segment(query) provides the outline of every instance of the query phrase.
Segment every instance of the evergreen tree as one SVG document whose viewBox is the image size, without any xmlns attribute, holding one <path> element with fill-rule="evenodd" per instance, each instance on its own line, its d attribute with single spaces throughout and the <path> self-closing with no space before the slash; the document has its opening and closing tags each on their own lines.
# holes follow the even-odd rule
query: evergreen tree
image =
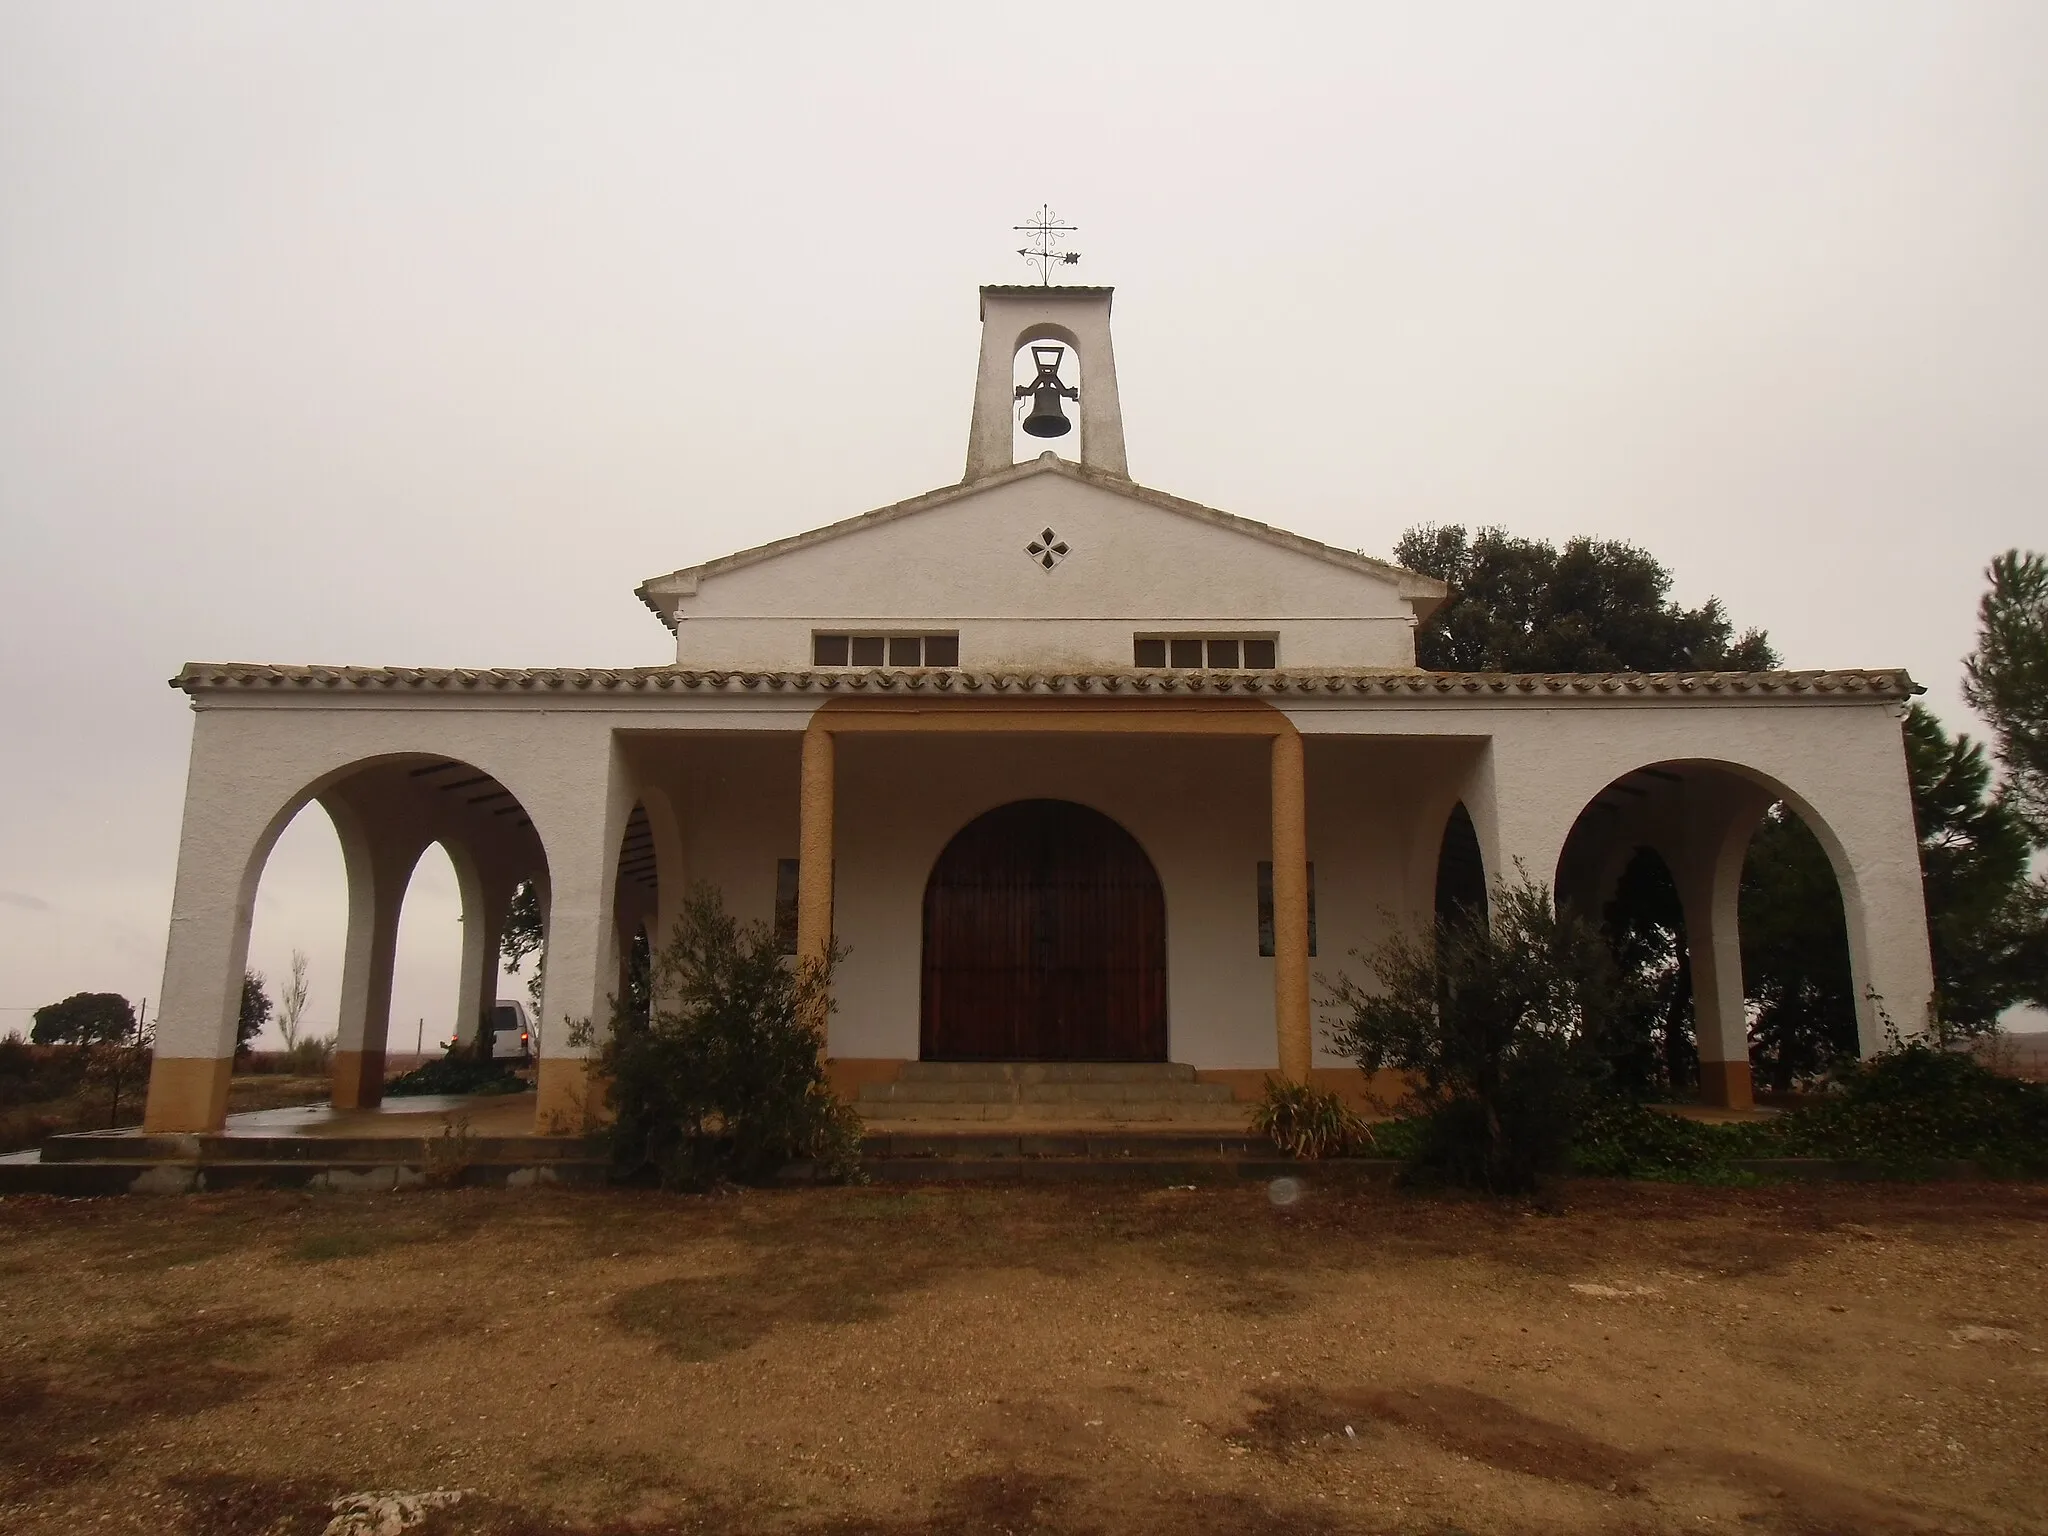
<svg viewBox="0 0 2048 1536">
<path fill-rule="evenodd" d="M 2036 844 L 2048 844 L 2048 556 L 2012 550 L 1996 558 L 1985 572 L 1990 586 L 1980 603 L 1978 645 L 1965 663 L 1964 697 L 1991 724 L 1997 756 L 2005 774 L 2005 792 L 2018 814 L 2026 821 Z"/>
<path fill-rule="evenodd" d="M 1405 532 L 1393 552 L 1396 563 L 1449 583 L 1453 595 L 1417 634 L 1417 663 L 1432 670 L 1558 672 L 1705 670 L 1770 670 L 1779 660 L 1763 631 L 1752 629 L 1736 635 L 1717 597 L 1689 610 L 1670 600 L 1671 574 L 1650 553 L 1624 542 L 1574 538 L 1560 550 L 1548 542 L 1515 538 L 1500 528 L 1483 528 L 1472 538 L 1462 525 L 1424 526 Z"/>
</svg>

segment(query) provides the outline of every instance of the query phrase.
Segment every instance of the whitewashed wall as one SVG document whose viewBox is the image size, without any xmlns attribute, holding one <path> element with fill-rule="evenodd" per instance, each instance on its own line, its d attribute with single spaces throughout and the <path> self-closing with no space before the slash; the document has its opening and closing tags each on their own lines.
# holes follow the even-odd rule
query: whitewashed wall
<svg viewBox="0 0 2048 1536">
<path fill-rule="evenodd" d="M 694 595 L 658 598 L 676 604 L 678 662 L 700 668 L 790 669 L 810 666 L 813 629 L 958 630 L 963 667 L 1130 667 L 1133 632 L 1222 630 L 1278 634 L 1283 668 L 1412 667 L 1413 613 L 1392 579 L 1287 548 L 1050 470 L 994 483 L 948 502 L 700 579 Z M 1027 555 L 1026 546 L 1049 527 L 1071 550 L 1048 572 Z"/>
</svg>

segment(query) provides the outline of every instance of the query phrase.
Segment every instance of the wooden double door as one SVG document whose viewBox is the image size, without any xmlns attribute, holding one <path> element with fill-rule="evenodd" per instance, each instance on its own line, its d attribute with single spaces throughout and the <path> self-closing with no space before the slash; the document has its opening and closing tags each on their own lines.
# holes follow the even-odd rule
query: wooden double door
<svg viewBox="0 0 2048 1536">
<path fill-rule="evenodd" d="M 1139 844 L 1116 821 L 1083 806 L 1060 800 L 1026 800 L 992 809 L 959 832 L 940 855 L 924 892 L 920 1054 L 927 1060 L 1164 1061 L 1167 1054 L 1165 910 L 1157 874 Z"/>
</svg>

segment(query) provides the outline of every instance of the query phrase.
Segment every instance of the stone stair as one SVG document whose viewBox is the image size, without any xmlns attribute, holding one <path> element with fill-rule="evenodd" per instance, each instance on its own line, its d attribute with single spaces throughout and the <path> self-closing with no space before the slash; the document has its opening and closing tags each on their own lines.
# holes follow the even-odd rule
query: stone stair
<svg viewBox="0 0 2048 1536">
<path fill-rule="evenodd" d="M 1194 1067 L 1179 1063 L 1075 1062 L 906 1062 L 897 1082 L 864 1084 L 855 1105 L 868 1120 L 896 1123 L 1022 1121 L 1052 1124 L 1099 1122 L 1243 1127 L 1245 1112 L 1227 1085 L 1197 1082 Z"/>
</svg>

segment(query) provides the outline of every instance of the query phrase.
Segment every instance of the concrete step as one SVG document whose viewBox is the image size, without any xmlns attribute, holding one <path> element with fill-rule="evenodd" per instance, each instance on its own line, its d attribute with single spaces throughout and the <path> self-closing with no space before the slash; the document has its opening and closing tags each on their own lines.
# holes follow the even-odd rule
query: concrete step
<svg viewBox="0 0 2048 1536">
<path fill-rule="evenodd" d="M 377 1192 L 424 1187 L 430 1180 L 422 1162 L 394 1160 L 377 1163 L 299 1160 L 278 1162 L 236 1161 L 213 1164 L 173 1161 L 97 1159 L 65 1162 L 0 1162 L 0 1195 L 38 1194 L 76 1197 L 127 1194 L 172 1194 L 258 1188 L 302 1188 L 334 1191 Z M 601 1161 L 563 1159 L 529 1164 L 470 1162 L 446 1171 L 442 1182 L 467 1186 L 502 1187 L 603 1182 L 608 1167 Z"/>
<path fill-rule="evenodd" d="M 1228 1085 L 1173 1081 L 1091 1083 L 1062 1081 L 1010 1083 L 956 1082 L 904 1082 L 863 1085 L 858 1096 L 859 1104 L 1037 1103 L 1117 1102 L 1126 1103 L 1161 1102 L 1229 1103 L 1233 1098 Z"/>
<path fill-rule="evenodd" d="M 864 1098 L 855 1107 L 866 1118 L 873 1121 L 916 1122 L 1034 1121 L 1051 1124 L 1085 1121 L 1132 1123 L 1182 1122 L 1209 1125 L 1242 1125 L 1244 1118 L 1242 1107 L 1227 1101 L 1158 1099 L 1138 1100 L 1108 1100 L 1090 1099 L 1050 1102 L 871 1101 Z"/>
<path fill-rule="evenodd" d="M 903 1064 L 899 1082 L 1008 1082 L 1012 1083 L 1085 1082 L 1194 1082 L 1196 1069 L 1184 1063 L 1159 1062 L 939 1062 L 916 1061 Z"/>
<path fill-rule="evenodd" d="M 214 1165 L 239 1162 L 347 1164 L 422 1163 L 430 1146 L 445 1151 L 438 1129 L 433 1135 L 331 1136 L 242 1134 L 166 1135 L 127 1131 L 77 1133 L 50 1137 L 40 1151 L 44 1164 L 106 1161 L 129 1162 L 182 1162 Z M 597 1138 L 526 1136 L 471 1136 L 461 1148 L 465 1162 L 524 1165 L 537 1162 L 587 1160 L 605 1155 Z"/>
</svg>

